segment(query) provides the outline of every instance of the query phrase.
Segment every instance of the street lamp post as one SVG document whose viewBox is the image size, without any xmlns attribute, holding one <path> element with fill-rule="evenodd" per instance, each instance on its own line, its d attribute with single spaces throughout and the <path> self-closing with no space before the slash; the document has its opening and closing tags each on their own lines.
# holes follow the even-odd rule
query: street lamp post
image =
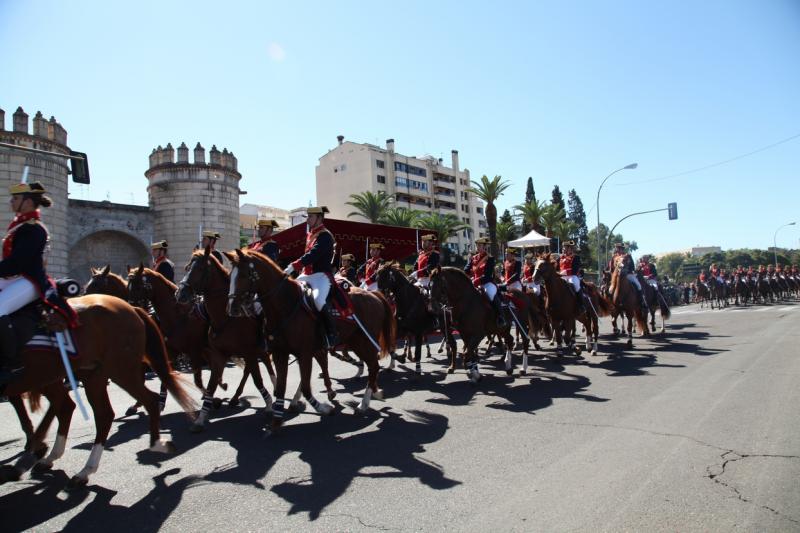
<svg viewBox="0 0 800 533">
<path fill-rule="evenodd" d="M 776 239 L 778 231 L 783 228 L 789 226 L 795 225 L 797 223 L 795 222 L 791 222 L 786 224 L 785 224 L 777 228 L 774 234 L 773 243 L 774 261 L 774 265 L 776 269 L 777 267 L 777 250 Z"/>
<path fill-rule="evenodd" d="M 600 278 L 600 274 L 602 270 L 601 262 L 600 243 L 600 211 L 599 203 L 600 193 L 603 186 L 608 179 L 615 174 L 623 170 L 634 169 L 638 167 L 638 163 L 633 163 L 614 171 L 604 178 L 597 192 L 596 204 L 597 218 L 596 236 L 597 260 L 597 269 L 598 281 Z"/>
</svg>

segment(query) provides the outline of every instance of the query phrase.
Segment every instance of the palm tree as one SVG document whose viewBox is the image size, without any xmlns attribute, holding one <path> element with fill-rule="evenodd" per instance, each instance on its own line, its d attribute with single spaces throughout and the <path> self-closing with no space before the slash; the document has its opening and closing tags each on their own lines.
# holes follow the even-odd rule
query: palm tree
<svg viewBox="0 0 800 533">
<path fill-rule="evenodd" d="M 457 216 L 452 214 L 447 214 L 432 213 L 419 215 L 414 223 L 417 228 L 436 231 L 438 242 L 444 244 L 448 238 L 456 234 L 459 230 L 466 229 L 470 229 L 470 226 L 461 222 Z"/>
<path fill-rule="evenodd" d="M 501 176 L 497 175 L 491 180 L 484 174 L 479 182 L 472 180 L 473 187 L 469 188 L 467 192 L 474 194 L 481 200 L 486 203 L 485 214 L 488 228 L 488 232 L 491 243 L 491 254 L 497 257 L 496 227 L 497 229 L 497 210 L 494 203 L 510 185 L 510 182 L 502 180 Z"/>
<path fill-rule="evenodd" d="M 417 219 L 421 215 L 420 211 L 408 209 L 403 207 L 390 207 L 379 220 L 380 223 L 400 227 L 413 227 Z"/>
<path fill-rule="evenodd" d="M 497 241 L 500 248 L 504 249 L 507 243 L 515 238 L 518 227 L 513 222 L 503 221 L 499 221 L 496 228 Z"/>
<path fill-rule="evenodd" d="M 358 216 L 364 217 L 372 223 L 377 223 L 391 205 L 394 199 L 388 196 L 385 191 L 379 191 L 377 194 L 367 191 L 366 192 L 353 194 L 350 195 L 351 201 L 344 203 L 353 207 L 357 210 L 349 213 L 347 217 Z"/>
<path fill-rule="evenodd" d="M 514 209 L 520 213 L 517 216 L 521 218 L 524 223 L 534 230 L 540 233 L 544 232 L 542 225 L 542 212 L 547 204 L 543 201 L 541 202 L 531 201 L 531 202 L 514 206 Z"/>
<path fill-rule="evenodd" d="M 558 204 L 549 204 L 543 209 L 541 218 L 544 228 L 546 236 L 550 238 L 554 237 L 554 229 L 558 224 L 566 219 L 566 213 Z"/>
<path fill-rule="evenodd" d="M 578 229 L 577 224 L 565 219 L 558 222 L 555 226 L 553 230 L 555 235 L 559 240 L 560 243 L 571 239 L 576 233 Z"/>
</svg>

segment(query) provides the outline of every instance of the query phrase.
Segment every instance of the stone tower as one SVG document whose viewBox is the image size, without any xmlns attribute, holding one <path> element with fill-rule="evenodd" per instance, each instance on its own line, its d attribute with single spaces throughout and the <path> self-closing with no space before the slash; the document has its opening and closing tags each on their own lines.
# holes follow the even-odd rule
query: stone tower
<svg viewBox="0 0 800 533">
<path fill-rule="evenodd" d="M 54 277 L 66 276 L 68 271 L 68 230 L 67 226 L 68 178 L 69 167 L 66 159 L 58 157 L 12 149 L 0 148 L 0 194 L 6 203 L 9 186 L 20 182 L 25 165 L 29 167 L 28 181 L 39 181 L 44 185 L 54 204 L 51 208 L 42 209 L 42 218 L 50 233 L 50 247 L 46 257 L 48 273 Z M 67 145 L 67 132 L 52 116 L 48 120 L 38 111 L 33 119 L 33 132 L 29 133 L 29 116 L 19 106 L 12 116 L 11 129 L 5 129 L 5 112 L 0 108 L 0 142 L 69 155 L 70 151 Z M 13 216 L 6 207 L 0 209 L 0 227 L 5 228 Z"/>
<path fill-rule="evenodd" d="M 230 250 L 239 246 L 239 182 L 241 175 L 237 169 L 238 162 L 233 153 L 225 149 L 221 152 L 213 145 L 206 162 L 205 150 L 198 142 L 193 151 L 193 162 L 189 162 L 189 148 L 183 143 L 175 150 L 171 144 L 154 149 L 149 158 L 149 169 L 144 173 L 149 181 L 148 190 L 149 202 L 154 218 L 154 240 L 168 240 L 171 257 L 180 271 L 199 241 L 199 229 L 217 231 L 223 236 L 216 246 L 219 251 Z"/>
</svg>

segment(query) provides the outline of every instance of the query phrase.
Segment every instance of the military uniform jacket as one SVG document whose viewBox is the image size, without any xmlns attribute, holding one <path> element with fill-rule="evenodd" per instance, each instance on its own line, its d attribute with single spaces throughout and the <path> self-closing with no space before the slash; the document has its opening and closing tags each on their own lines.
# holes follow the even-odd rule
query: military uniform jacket
<svg viewBox="0 0 800 533">
<path fill-rule="evenodd" d="M 319 272 L 332 273 L 332 261 L 334 254 L 335 240 L 332 233 L 326 229 L 322 224 L 309 232 L 306 237 L 305 254 L 291 264 L 296 271 L 302 271 L 303 274 L 310 274 Z"/>
<path fill-rule="evenodd" d="M 580 256 L 575 255 L 571 255 L 562 254 L 559 260 L 559 270 L 562 275 L 572 276 L 573 275 L 578 275 L 581 268 Z"/>
<path fill-rule="evenodd" d="M 630 254 L 626 253 L 621 254 L 615 253 L 612 257 L 608 264 L 608 270 L 613 271 L 615 267 L 615 263 L 618 256 L 623 256 L 623 268 L 626 272 L 630 273 L 635 272 L 635 266 L 632 258 Z M 575 272 L 576 272 L 580 269 L 576 267 Z"/>
<path fill-rule="evenodd" d="M 522 281 L 524 283 L 533 283 L 533 277 L 535 266 L 526 263 L 523 268 Z"/>
<path fill-rule="evenodd" d="M 508 260 L 504 262 L 504 283 L 509 284 L 520 281 L 521 276 L 522 266 L 521 262 L 516 260 L 508 261 Z"/>
<path fill-rule="evenodd" d="M 645 263 L 640 265 L 637 270 L 647 279 L 657 279 L 657 272 L 655 264 L 651 263 Z"/>
<path fill-rule="evenodd" d="M 352 266 L 348 267 L 341 267 L 338 272 L 338 275 L 347 279 L 351 284 L 356 285 L 357 283 L 357 272 L 355 267 Z"/>
<path fill-rule="evenodd" d="M 495 258 L 487 253 L 483 252 L 474 254 L 463 270 L 472 277 L 473 285 L 477 287 L 492 282 L 495 264 Z"/>
<path fill-rule="evenodd" d="M 431 269 L 437 267 L 440 263 L 440 253 L 436 250 L 432 250 L 428 251 L 420 251 L 420 252 L 415 264 L 415 273 L 417 274 L 417 278 L 422 278 L 429 277 Z"/>
<path fill-rule="evenodd" d="M 367 283 L 368 285 L 376 282 L 376 278 L 378 269 L 384 260 L 379 256 L 378 258 L 371 258 L 358 269 L 358 279 L 359 279 Z"/>
<path fill-rule="evenodd" d="M 160 257 L 155 261 L 153 269 L 164 277 L 171 282 L 174 283 L 174 263 L 170 260 L 165 257 Z"/>
<path fill-rule="evenodd" d="M 271 239 L 266 241 L 261 240 L 251 243 L 248 248 L 254 250 L 267 256 L 273 261 L 277 263 L 279 258 L 280 251 L 278 243 Z"/>
</svg>

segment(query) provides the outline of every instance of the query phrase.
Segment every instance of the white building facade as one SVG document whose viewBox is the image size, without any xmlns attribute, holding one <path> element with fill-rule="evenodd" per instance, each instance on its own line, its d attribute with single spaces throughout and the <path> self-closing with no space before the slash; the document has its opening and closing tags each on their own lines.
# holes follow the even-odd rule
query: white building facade
<svg viewBox="0 0 800 533">
<path fill-rule="evenodd" d="M 460 170 L 458 151 L 452 150 L 451 167 L 445 166 L 442 160 L 430 156 L 422 157 L 406 156 L 395 152 L 394 139 L 387 140 L 385 148 L 366 143 L 361 144 L 347 141 L 339 135 L 338 145 L 320 158 L 316 171 L 316 186 L 317 204 L 328 206 L 332 218 L 347 219 L 353 208 L 345 203 L 351 200 L 350 195 L 369 191 L 376 194 L 382 191 L 395 200 L 393 205 L 427 213 L 452 214 L 471 229 L 461 230 L 445 244 L 455 253 L 462 254 L 470 249 L 475 238 L 485 236 L 487 232 L 483 203 L 467 190 L 471 187 L 469 169 Z M 359 215 L 349 219 L 364 221 Z"/>
</svg>

